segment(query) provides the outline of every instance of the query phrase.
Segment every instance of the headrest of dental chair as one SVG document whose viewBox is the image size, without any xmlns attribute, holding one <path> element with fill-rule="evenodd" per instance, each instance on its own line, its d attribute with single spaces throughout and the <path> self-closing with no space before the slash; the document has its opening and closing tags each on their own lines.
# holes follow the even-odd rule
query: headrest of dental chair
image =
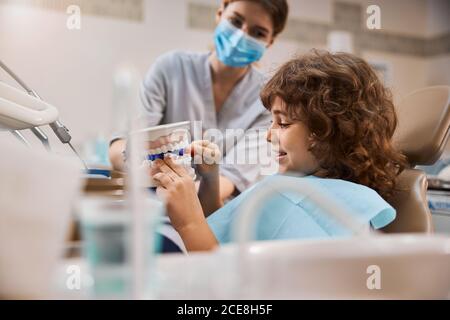
<svg viewBox="0 0 450 320">
<path fill-rule="evenodd" d="M 439 159 L 443 152 L 449 135 L 450 119 L 450 86 L 434 86 L 421 89 L 413 92 L 404 98 L 396 107 L 399 123 L 398 127 L 393 139 L 397 148 L 407 156 L 409 164 L 413 167 L 416 165 L 431 165 Z"/>
</svg>

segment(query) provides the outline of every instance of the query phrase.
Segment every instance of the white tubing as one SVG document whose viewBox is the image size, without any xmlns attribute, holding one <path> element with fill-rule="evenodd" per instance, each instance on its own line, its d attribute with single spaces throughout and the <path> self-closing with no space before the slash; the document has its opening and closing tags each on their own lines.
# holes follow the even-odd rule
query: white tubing
<svg viewBox="0 0 450 320">
<path fill-rule="evenodd" d="M 31 96 L 25 92 L 17 89 L 0 81 L 0 127 L 6 128 L 12 130 L 20 130 L 47 125 L 56 121 L 58 117 L 58 111 L 55 107 L 36 98 Z"/>
</svg>

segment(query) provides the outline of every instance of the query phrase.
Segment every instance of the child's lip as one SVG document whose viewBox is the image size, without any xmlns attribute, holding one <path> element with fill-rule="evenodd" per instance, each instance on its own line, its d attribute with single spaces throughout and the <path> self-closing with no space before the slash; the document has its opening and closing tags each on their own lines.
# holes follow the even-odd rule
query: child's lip
<svg viewBox="0 0 450 320">
<path fill-rule="evenodd" d="M 277 154 L 286 154 L 286 152 L 285 152 L 279 148 L 278 147 L 274 147 L 271 149 L 272 153 L 279 155 Z"/>
<path fill-rule="evenodd" d="M 275 155 L 277 159 L 280 159 L 286 156 L 287 154 L 288 153 L 281 151 L 277 151 Z"/>
</svg>

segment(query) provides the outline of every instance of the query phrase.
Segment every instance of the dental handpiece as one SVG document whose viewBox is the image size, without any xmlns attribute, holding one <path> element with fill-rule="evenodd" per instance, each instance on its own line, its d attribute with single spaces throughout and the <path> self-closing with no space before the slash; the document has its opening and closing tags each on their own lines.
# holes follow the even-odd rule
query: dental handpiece
<svg viewBox="0 0 450 320">
<path fill-rule="evenodd" d="M 50 126 L 54 132 L 55 134 L 63 144 L 68 144 L 69 146 L 76 155 L 79 158 L 86 170 L 89 170 L 86 164 L 74 147 L 70 142 L 72 137 L 69 133 L 69 131 L 66 126 L 65 126 L 60 122 L 58 121 L 54 121 L 56 122 L 50 124 Z"/>
<path fill-rule="evenodd" d="M 86 164 L 74 147 L 70 142 L 72 138 L 67 127 L 58 120 L 48 125 L 50 126 L 50 127 L 58 138 L 63 144 L 68 144 L 71 149 L 81 162 L 86 170 L 90 170 Z M 27 89 L 23 88 L 28 91 L 29 94 L 41 100 L 44 100 L 33 90 Z M 35 129 L 39 129 L 37 128 L 32 128 Z"/>
</svg>

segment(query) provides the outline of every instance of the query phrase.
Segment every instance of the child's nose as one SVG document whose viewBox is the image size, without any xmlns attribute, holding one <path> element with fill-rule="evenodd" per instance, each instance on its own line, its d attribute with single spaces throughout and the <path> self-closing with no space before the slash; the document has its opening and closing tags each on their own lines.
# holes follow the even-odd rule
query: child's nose
<svg viewBox="0 0 450 320">
<path fill-rule="evenodd" d="M 266 134 L 266 141 L 270 143 L 271 143 L 271 138 L 272 140 L 271 136 L 272 126 L 270 127 L 269 128 Z"/>
</svg>

